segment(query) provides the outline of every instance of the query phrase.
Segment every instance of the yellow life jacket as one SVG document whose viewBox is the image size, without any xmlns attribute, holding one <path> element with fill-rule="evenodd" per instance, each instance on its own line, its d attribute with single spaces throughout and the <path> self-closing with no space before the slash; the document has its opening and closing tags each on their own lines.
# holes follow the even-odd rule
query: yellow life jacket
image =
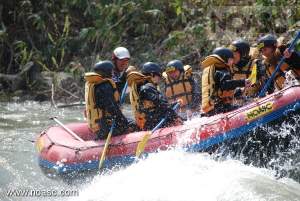
<svg viewBox="0 0 300 201">
<path fill-rule="evenodd" d="M 223 103 L 231 103 L 234 92 L 233 90 L 225 91 L 219 90 L 221 89 L 216 89 L 214 77 L 216 69 L 225 69 L 229 68 L 225 63 L 225 62 L 222 58 L 217 55 L 211 55 L 207 57 L 206 57 L 204 61 L 201 63 L 202 69 L 203 67 L 202 78 L 202 103 L 201 107 L 202 111 L 206 113 L 214 109 L 215 103 L 215 98 L 219 98 Z"/>
<path fill-rule="evenodd" d="M 236 66 L 233 67 L 233 79 L 235 80 L 246 79 L 250 79 L 252 86 L 251 88 L 246 88 L 244 92 L 244 95 L 248 97 L 252 97 L 256 95 L 259 91 L 261 87 L 262 83 L 262 77 L 258 77 L 258 70 L 259 71 L 261 71 L 261 69 L 258 69 L 257 63 L 258 61 L 258 59 L 250 59 L 250 60 L 246 65 L 241 68 L 239 68 Z M 260 73 L 259 75 L 262 76 Z"/>
<path fill-rule="evenodd" d="M 258 69 L 262 67 L 260 66 L 258 66 L 258 61 L 259 60 L 255 59 L 250 62 L 251 69 L 251 74 L 247 77 L 251 82 L 252 86 L 248 88 L 245 88 L 244 93 L 245 96 L 248 97 L 256 97 L 259 92 L 263 84 L 264 80 L 263 81 L 264 75 L 263 76 L 262 73 L 263 69 Z"/>
<path fill-rule="evenodd" d="M 130 72 L 127 76 L 127 79 L 128 85 L 130 89 L 130 101 L 134 117 L 135 117 L 136 123 L 139 128 L 142 129 L 144 128 L 146 121 L 146 114 L 140 112 L 139 109 L 140 109 L 139 106 L 143 104 L 143 108 L 146 109 L 154 107 L 153 103 L 150 101 L 144 100 L 143 103 L 140 103 L 139 98 L 138 87 L 144 83 L 146 81 L 152 82 L 151 79 L 151 77 L 147 76 L 135 71 L 132 71 L 134 72 Z"/>
<path fill-rule="evenodd" d="M 192 103 L 192 86 L 190 80 L 190 79 L 192 75 L 192 67 L 188 65 L 184 66 L 184 72 L 181 73 L 179 79 L 175 80 L 168 76 L 164 71 L 163 76 L 165 79 L 165 94 L 167 98 L 169 103 L 172 103 L 180 99 L 182 100 L 181 111 L 182 113 L 185 110 L 187 105 Z"/>
<path fill-rule="evenodd" d="M 112 79 L 104 78 L 100 75 L 96 73 L 92 72 L 87 72 L 84 77 L 86 81 L 85 86 L 85 92 L 86 112 L 88 125 L 91 130 L 95 133 L 100 129 L 99 123 L 101 119 L 105 116 L 109 116 L 110 114 L 106 112 L 101 110 L 101 109 L 96 107 L 95 94 L 94 95 L 95 90 L 95 86 L 104 82 L 109 82 L 112 86 L 114 90 L 114 98 L 116 102 L 118 102 L 120 97 L 115 83 Z"/>
<path fill-rule="evenodd" d="M 130 88 L 130 101 L 133 112 L 137 111 L 139 103 L 138 86 L 142 84 L 146 81 L 150 81 L 151 83 L 151 78 L 148 76 L 146 76 L 139 72 L 133 71 L 134 72 L 130 72 L 127 76 L 127 79 L 128 85 Z"/>
<path fill-rule="evenodd" d="M 265 65 L 266 69 L 266 73 L 268 78 L 270 78 L 273 72 L 274 72 L 279 61 L 282 56 L 278 48 L 276 50 L 273 57 L 271 58 L 267 58 L 263 56 L 263 64 Z M 276 89 L 280 90 L 284 87 L 283 86 L 285 80 L 284 71 L 288 70 L 289 67 L 287 63 L 284 62 L 281 66 L 279 70 L 280 71 L 276 73 L 274 80 L 275 80 L 274 84 L 275 84 Z"/>
<path fill-rule="evenodd" d="M 234 65 L 232 69 L 233 70 L 232 74 L 233 72 L 233 78 L 234 80 L 247 79 L 250 75 L 252 71 L 252 67 L 253 67 L 251 60 L 250 62 L 246 64 L 246 65 L 241 68 L 238 67 Z"/>
</svg>

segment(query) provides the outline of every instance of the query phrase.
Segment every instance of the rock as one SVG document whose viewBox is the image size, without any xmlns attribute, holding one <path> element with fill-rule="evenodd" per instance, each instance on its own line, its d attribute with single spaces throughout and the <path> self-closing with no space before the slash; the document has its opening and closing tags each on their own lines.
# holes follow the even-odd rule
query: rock
<svg viewBox="0 0 300 201">
<path fill-rule="evenodd" d="M 46 94 L 40 93 L 36 95 L 35 96 L 33 100 L 36 101 L 41 102 L 50 100 L 49 99 L 49 98 Z"/>
<path fill-rule="evenodd" d="M 38 86 L 36 92 L 34 96 L 34 100 L 39 101 L 51 100 L 52 98 L 52 92 L 54 101 L 63 102 L 70 102 L 79 101 L 83 100 L 83 85 L 81 88 L 76 80 L 72 75 L 72 74 L 64 72 L 41 72 L 40 77 L 37 81 L 38 82 Z M 53 84 L 53 88 L 52 90 L 52 86 Z"/>
</svg>

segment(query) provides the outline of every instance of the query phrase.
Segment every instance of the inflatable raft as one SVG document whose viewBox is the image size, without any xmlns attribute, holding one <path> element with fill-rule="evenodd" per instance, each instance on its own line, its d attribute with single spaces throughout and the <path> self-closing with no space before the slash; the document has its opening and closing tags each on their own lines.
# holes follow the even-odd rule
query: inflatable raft
<svg viewBox="0 0 300 201">
<path fill-rule="evenodd" d="M 272 122 L 276 122 L 280 119 L 286 118 L 290 113 L 299 111 L 300 107 L 300 86 L 292 86 L 275 93 L 254 101 L 234 111 L 209 117 L 196 118 L 180 126 L 159 129 L 152 134 L 145 148 L 144 154 L 155 152 L 177 146 L 181 147 L 188 151 L 195 152 L 204 151 L 213 146 L 245 135 L 255 128 Z M 58 174 L 65 174 L 77 172 L 92 171 L 97 171 L 99 162 L 105 142 L 104 140 L 94 141 L 94 137 L 88 128 L 86 123 L 74 123 L 65 125 L 84 140 L 82 142 L 76 139 L 60 126 L 53 126 L 41 132 L 36 141 L 36 145 L 38 152 L 38 162 L 40 167 L 48 172 Z M 113 137 L 107 151 L 106 158 L 102 167 L 103 169 L 118 166 L 125 166 L 136 161 L 135 154 L 137 145 L 146 132 L 136 132 Z"/>
</svg>

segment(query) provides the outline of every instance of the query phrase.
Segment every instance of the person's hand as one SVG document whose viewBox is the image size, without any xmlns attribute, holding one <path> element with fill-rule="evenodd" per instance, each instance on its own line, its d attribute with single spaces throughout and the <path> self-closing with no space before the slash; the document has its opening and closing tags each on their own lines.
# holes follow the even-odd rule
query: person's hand
<svg viewBox="0 0 300 201">
<path fill-rule="evenodd" d="M 290 58 L 292 54 L 292 52 L 291 52 L 287 49 L 285 49 L 284 53 L 283 53 L 285 58 Z"/>
<path fill-rule="evenodd" d="M 137 71 L 137 70 L 134 66 L 130 66 L 125 70 L 126 74 L 129 74 L 130 72 Z"/>
<path fill-rule="evenodd" d="M 175 126 L 182 125 L 183 124 L 183 120 L 179 117 L 175 119 L 174 124 Z"/>
<path fill-rule="evenodd" d="M 253 85 L 252 84 L 250 79 L 245 79 L 245 88 L 249 88 Z"/>
<path fill-rule="evenodd" d="M 242 98 L 243 94 L 243 90 L 240 88 L 236 88 L 234 92 L 234 97 L 239 99 Z"/>
<path fill-rule="evenodd" d="M 176 100 L 175 104 L 178 103 L 180 104 L 180 107 L 182 107 L 184 102 L 183 101 L 182 99 L 177 99 L 177 102 Z"/>
<path fill-rule="evenodd" d="M 193 114 L 191 110 L 189 109 L 187 109 L 186 112 L 188 118 L 191 118 Z"/>
</svg>

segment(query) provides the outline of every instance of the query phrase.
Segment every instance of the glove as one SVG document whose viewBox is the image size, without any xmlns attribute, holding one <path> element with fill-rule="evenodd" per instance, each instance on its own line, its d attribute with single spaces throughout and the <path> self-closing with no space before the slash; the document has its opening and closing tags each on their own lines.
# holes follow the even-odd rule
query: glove
<svg viewBox="0 0 300 201">
<path fill-rule="evenodd" d="M 234 93 L 234 97 L 237 98 L 242 98 L 243 92 L 241 88 L 236 88 L 238 89 L 235 89 Z"/>
</svg>

